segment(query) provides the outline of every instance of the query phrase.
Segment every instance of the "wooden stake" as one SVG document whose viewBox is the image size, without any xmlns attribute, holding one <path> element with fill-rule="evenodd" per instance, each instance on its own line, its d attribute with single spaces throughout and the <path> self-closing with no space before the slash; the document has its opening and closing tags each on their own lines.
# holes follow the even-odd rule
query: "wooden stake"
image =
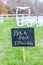
<svg viewBox="0 0 43 65">
<path fill-rule="evenodd" d="M 26 60 L 25 53 L 25 48 L 23 46 L 23 58 L 24 64 Z"/>
</svg>

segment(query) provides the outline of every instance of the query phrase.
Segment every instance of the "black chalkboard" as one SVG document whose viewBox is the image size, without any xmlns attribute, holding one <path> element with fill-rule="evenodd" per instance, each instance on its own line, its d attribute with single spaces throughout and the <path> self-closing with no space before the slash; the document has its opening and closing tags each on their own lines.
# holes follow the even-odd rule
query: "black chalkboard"
<svg viewBox="0 0 43 65">
<path fill-rule="evenodd" d="M 35 46 L 35 40 L 34 37 L 35 39 L 34 34 L 34 28 L 13 28 L 11 29 L 12 39 L 12 46 Z"/>
</svg>

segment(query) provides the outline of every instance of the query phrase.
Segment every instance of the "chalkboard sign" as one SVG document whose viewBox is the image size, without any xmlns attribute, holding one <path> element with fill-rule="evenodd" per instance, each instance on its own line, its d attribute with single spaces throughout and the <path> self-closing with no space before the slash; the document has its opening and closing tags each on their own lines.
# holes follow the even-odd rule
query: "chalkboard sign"
<svg viewBox="0 0 43 65">
<path fill-rule="evenodd" d="M 34 35 L 34 28 L 13 28 L 12 30 L 11 28 L 12 38 L 12 46 L 35 46 L 35 42 Z"/>
</svg>

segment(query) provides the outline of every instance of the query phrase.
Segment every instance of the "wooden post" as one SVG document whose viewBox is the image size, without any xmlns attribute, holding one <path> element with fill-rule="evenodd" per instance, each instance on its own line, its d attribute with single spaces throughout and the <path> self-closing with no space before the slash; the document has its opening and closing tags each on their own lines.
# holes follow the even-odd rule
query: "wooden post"
<svg viewBox="0 0 43 65">
<path fill-rule="evenodd" d="M 23 46 L 23 58 L 24 64 L 26 60 L 25 53 L 25 48 Z"/>
</svg>

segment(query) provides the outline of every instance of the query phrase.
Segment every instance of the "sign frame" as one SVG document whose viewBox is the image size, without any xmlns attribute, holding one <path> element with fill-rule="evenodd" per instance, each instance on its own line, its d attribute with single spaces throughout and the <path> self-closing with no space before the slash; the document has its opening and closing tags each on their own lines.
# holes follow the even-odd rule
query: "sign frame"
<svg viewBox="0 0 43 65">
<path fill-rule="evenodd" d="M 12 35 L 12 46 L 14 46 L 14 47 L 20 47 L 21 46 L 21 47 L 24 47 L 25 46 L 27 47 L 27 46 L 35 46 L 35 36 L 34 36 L 34 28 L 13 28 L 11 29 L 11 35 Z M 14 30 L 19 30 L 18 32 L 16 31 L 17 33 L 15 33 L 17 35 L 17 33 L 20 34 L 19 32 L 21 30 L 21 31 L 24 31 L 25 30 L 25 31 L 28 31 L 27 33 L 29 33 L 28 35 L 30 34 L 30 36 L 32 36 L 30 40 L 31 42 L 33 41 L 33 44 L 32 45 L 28 45 L 28 44 L 27 45 L 17 45 L 14 43 L 14 36 L 13 35 L 14 35 Z M 21 40 L 24 41 L 24 40 Z M 24 42 L 24 43 L 26 43 Z M 29 30 L 29 31 L 28 30 Z M 30 33 L 31 32 L 31 33 Z M 22 35 L 23 36 L 23 35 Z M 17 37 L 16 38 L 17 38 Z M 17 39 L 18 40 L 18 39 Z M 32 39 L 33 39 L 33 40 Z M 31 40 L 32 40 L 32 41 Z M 14 44 L 15 44 L 15 45 Z"/>
</svg>

